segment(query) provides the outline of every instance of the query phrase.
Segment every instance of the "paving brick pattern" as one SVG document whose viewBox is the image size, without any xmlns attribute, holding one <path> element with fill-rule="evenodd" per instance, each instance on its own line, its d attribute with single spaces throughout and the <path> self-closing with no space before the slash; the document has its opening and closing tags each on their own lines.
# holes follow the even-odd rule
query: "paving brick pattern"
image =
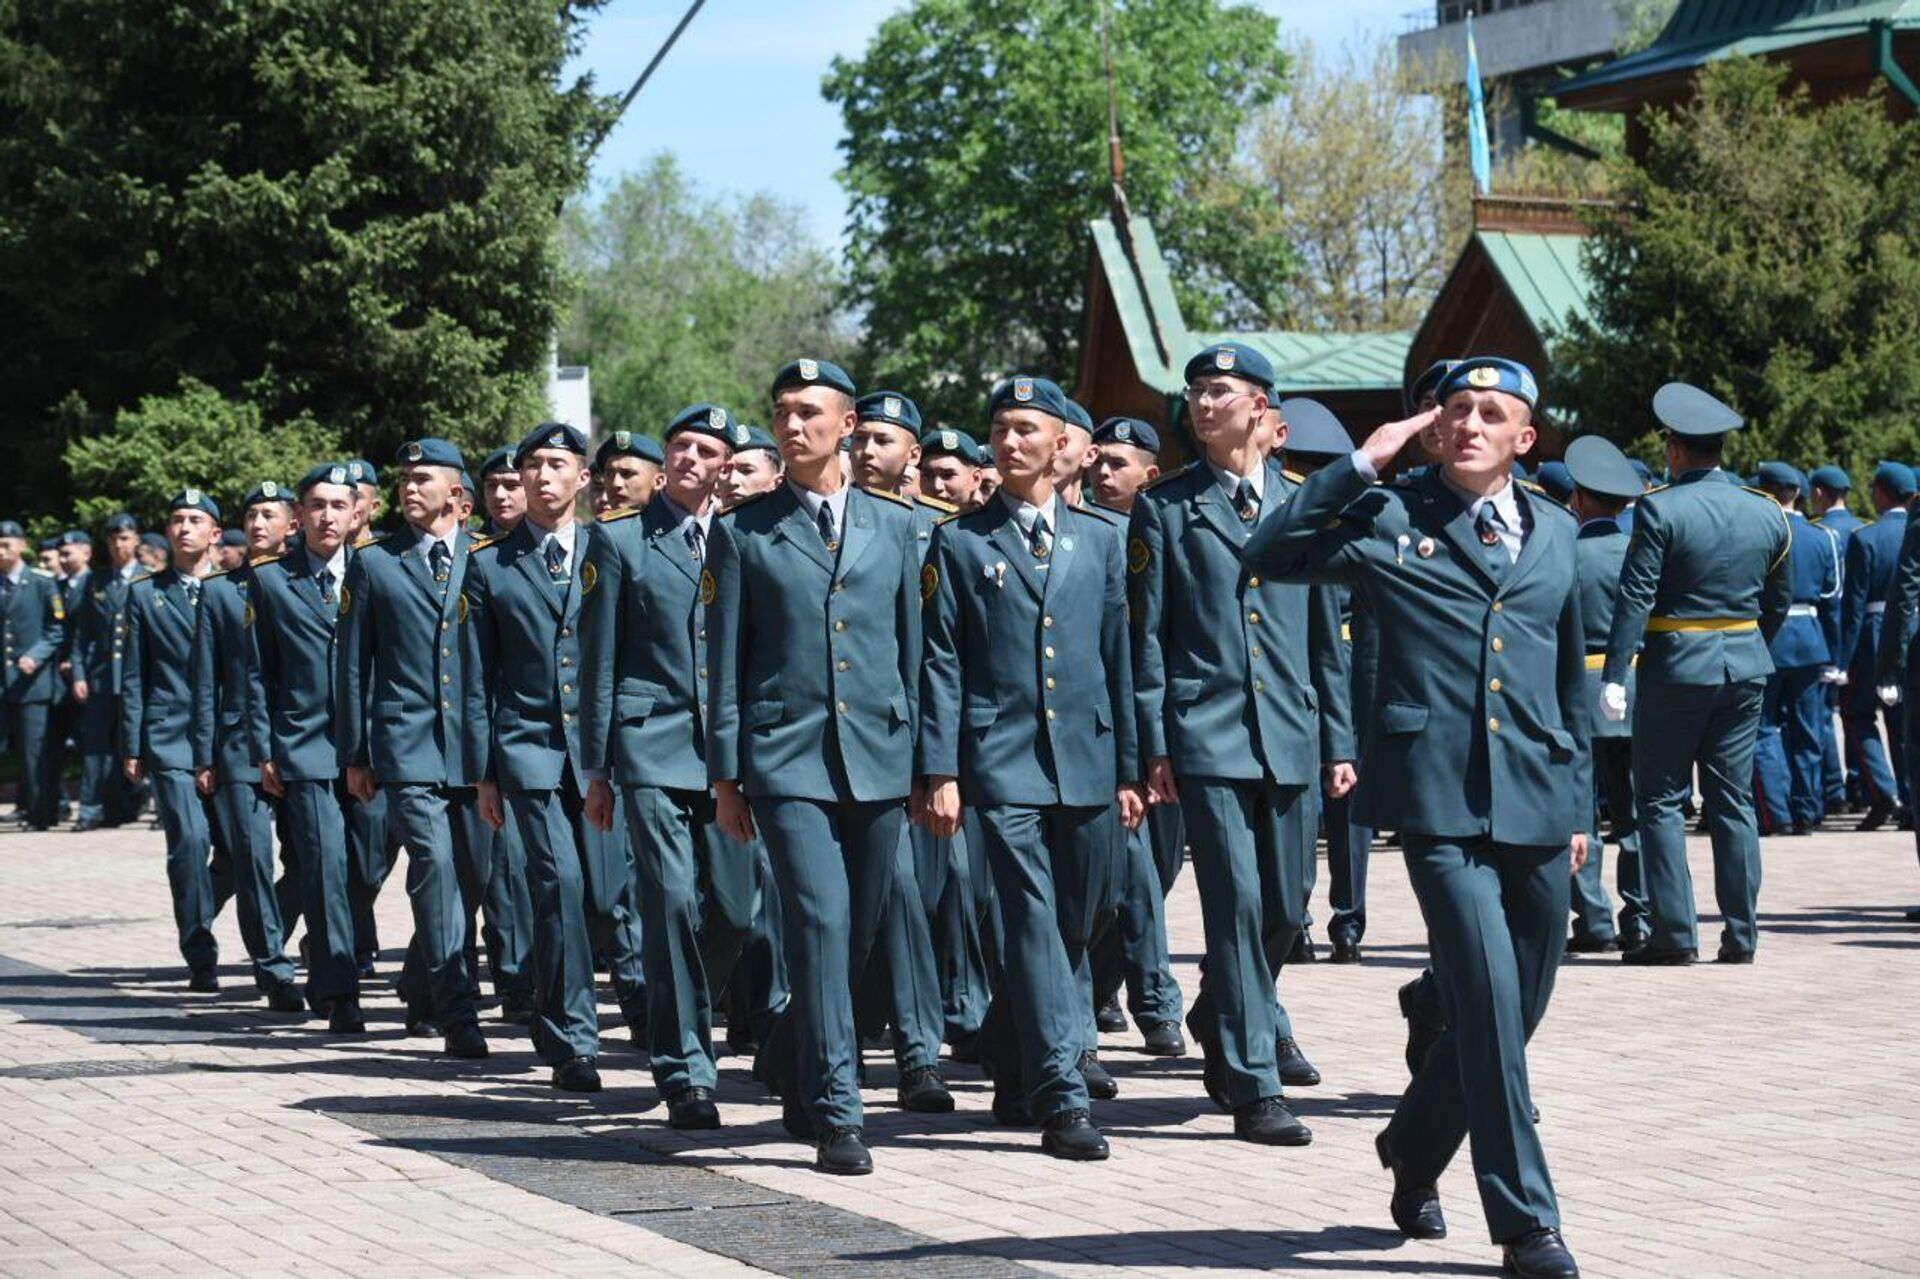
<svg viewBox="0 0 1920 1279">
<path fill-rule="evenodd" d="M 1288 970 L 1281 987 L 1304 1045 L 1327 1080 L 1294 1100 L 1316 1134 L 1310 1149 L 1274 1151 L 1242 1145 L 1200 1092 L 1197 1058 L 1161 1062 L 1132 1052 L 1133 1033 L 1108 1038 L 1104 1054 L 1123 1092 L 1095 1110 L 1115 1149 L 1105 1165 L 1063 1166 L 1039 1155 L 1037 1135 L 993 1127 L 978 1073 L 955 1067 L 956 1116 L 908 1116 L 892 1105 L 892 1066 L 870 1054 L 869 1122 L 879 1172 L 855 1181 L 819 1177 L 735 1058 L 723 1062 L 722 1133 L 679 1135 L 666 1130 L 642 1059 L 608 1036 L 605 1094 L 586 1100 L 552 1094 L 522 1032 L 489 1020 L 490 1061 L 451 1064 L 405 1034 L 386 983 L 368 1003 L 372 1035 L 347 1042 L 263 1013 L 251 995 L 230 910 L 220 920 L 227 994 L 189 996 L 173 945 L 159 833 L 0 834 L 0 1274 L 735 1274 L 759 1265 L 792 1273 L 915 1269 L 956 1274 L 1031 1269 L 1059 1275 L 1282 1273 L 1489 1274 L 1495 1271 L 1465 1154 L 1442 1184 L 1453 1236 L 1442 1244 L 1407 1244 L 1391 1228 L 1371 1142 L 1405 1081 L 1394 989 L 1424 963 L 1418 917 L 1394 852 L 1376 853 L 1367 964 Z M 1613 958 L 1569 960 L 1532 1053 L 1534 1086 L 1571 1243 L 1589 1276 L 1853 1275 L 1920 1270 L 1920 928 L 1903 917 L 1920 899 L 1912 836 L 1883 832 L 1767 841 L 1761 955 L 1755 967 L 1626 971 Z M 1169 912 L 1178 977 L 1192 995 L 1202 935 L 1190 876 L 1183 875 Z M 381 898 L 382 934 L 397 945 L 409 930 L 399 882 Z M 1703 841 L 1692 844 L 1697 885 L 1712 883 Z"/>
</svg>

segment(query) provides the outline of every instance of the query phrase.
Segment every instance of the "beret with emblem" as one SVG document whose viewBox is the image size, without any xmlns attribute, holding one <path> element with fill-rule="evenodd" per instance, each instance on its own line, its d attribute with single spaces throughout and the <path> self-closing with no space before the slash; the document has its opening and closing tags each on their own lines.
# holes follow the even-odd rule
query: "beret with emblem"
<svg viewBox="0 0 1920 1279">
<path fill-rule="evenodd" d="M 664 433 L 664 440 L 671 441 L 678 433 L 689 432 L 709 436 L 732 448 L 737 448 L 746 441 L 746 431 L 725 408 L 718 405 L 701 403 L 682 410 L 669 424 Z"/>
<path fill-rule="evenodd" d="M 1837 465 L 1829 464 L 1817 468 L 1810 474 L 1810 480 L 1814 484 L 1836 492 L 1848 492 L 1851 488 L 1851 479 L 1847 472 Z"/>
<path fill-rule="evenodd" d="M 347 462 L 350 483 L 379 486 L 379 474 L 377 468 L 369 461 L 363 458 L 354 458 Z"/>
<path fill-rule="evenodd" d="M 0 537 L 24 539 L 25 535 L 24 530 L 18 522 L 11 520 L 0 520 Z"/>
<path fill-rule="evenodd" d="M 291 488 L 268 479 L 258 484 L 248 491 L 242 503 L 243 510 L 262 503 L 278 501 L 291 506 L 296 502 L 296 494 Z"/>
<path fill-rule="evenodd" d="M 132 514 L 125 512 L 119 512 L 107 518 L 104 524 L 105 532 L 114 533 L 125 531 L 138 532 L 139 528 L 137 520 Z"/>
<path fill-rule="evenodd" d="M 449 441 L 436 437 L 425 437 L 402 445 L 397 454 L 396 460 L 403 466 L 430 466 L 451 468 L 457 472 L 465 469 L 464 459 L 459 449 Z M 370 477 L 362 477 L 357 482 L 368 483 L 376 482 Z"/>
<path fill-rule="evenodd" d="M 300 480 L 297 486 L 298 493 L 304 497 L 311 488 L 322 483 L 346 486 L 354 483 L 351 463 L 334 461 L 321 463 L 311 468 Z"/>
<path fill-rule="evenodd" d="M 746 442 L 738 446 L 737 451 L 759 450 L 778 453 L 778 445 L 770 433 L 756 426 L 745 426 Z"/>
<path fill-rule="evenodd" d="M 927 430 L 918 438 L 923 457 L 946 455 L 954 456 L 971 465 L 980 465 L 977 444 L 968 433 L 949 427 Z"/>
<path fill-rule="evenodd" d="M 1874 483 L 1881 485 L 1896 497 L 1904 499 L 1911 496 L 1916 490 L 1916 476 L 1913 468 L 1897 461 L 1881 461 L 1875 469 Z"/>
<path fill-rule="evenodd" d="M 857 395 L 855 383 L 845 370 L 829 361 L 803 357 L 790 362 L 778 371 L 773 380 L 770 394 L 777 397 L 781 391 L 795 387 L 828 386 L 851 397 Z"/>
<path fill-rule="evenodd" d="M 1655 416 L 1666 429 L 1676 435 L 1693 438 L 1719 437 L 1744 426 L 1744 419 L 1731 408 L 1709 393 L 1686 383 L 1671 382 L 1662 386 L 1654 395 L 1652 405 Z"/>
<path fill-rule="evenodd" d="M 141 535 L 141 544 L 162 551 L 170 551 L 170 542 L 166 535 L 158 532 L 149 532 Z M 0 535 L 6 535 L 1 531 Z"/>
<path fill-rule="evenodd" d="M 174 496 L 168 506 L 169 512 L 184 510 L 197 510 L 217 521 L 222 518 L 221 509 L 211 496 L 197 488 L 187 487 Z"/>
<path fill-rule="evenodd" d="M 246 532 L 240 529 L 224 529 L 221 534 L 219 541 L 220 546 L 233 549 L 244 548 L 248 546 L 248 538 Z"/>
<path fill-rule="evenodd" d="M 548 422 L 535 427 L 524 436 L 515 448 L 513 461 L 516 466 L 523 465 L 528 456 L 539 450 L 556 449 L 572 453 L 584 459 L 589 453 L 587 434 L 572 426 L 556 422 Z"/>
<path fill-rule="evenodd" d="M 49 536 L 41 538 L 37 544 L 37 549 L 42 552 L 57 551 L 60 545 L 59 536 Z"/>
<path fill-rule="evenodd" d="M 1441 382 L 1461 361 L 1456 359 L 1442 359 L 1430 365 L 1406 387 L 1404 406 L 1409 415 L 1418 410 L 1422 402 L 1429 396 L 1436 396 Z"/>
<path fill-rule="evenodd" d="M 1611 442 L 1600 437 L 1590 435 L 1577 438 L 1569 444 L 1563 465 L 1573 485 L 1602 497 L 1618 499 L 1636 498 L 1643 490 L 1643 484 L 1631 461 Z M 1543 465 L 1540 476 L 1544 482 L 1547 467 Z"/>
<path fill-rule="evenodd" d="M 70 545 L 89 546 L 93 544 L 90 535 L 81 530 L 71 529 L 63 532 L 56 539 L 59 545 L 64 546 Z"/>
<path fill-rule="evenodd" d="M 858 420 L 880 422 L 903 429 L 917 437 L 921 429 L 921 416 L 917 406 L 911 399 L 897 392 L 882 391 L 864 395 L 857 400 L 855 408 Z"/>
<path fill-rule="evenodd" d="M 596 473 L 602 472 L 613 458 L 621 456 L 631 456 L 656 465 L 664 465 L 664 453 L 659 440 L 646 435 L 626 430 L 613 431 L 601 442 L 594 456 L 593 468 Z"/>
<path fill-rule="evenodd" d="M 1065 422 L 1067 417 L 1066 396 L 1056 383 L 1046 378 L 1027 375 L 1016 375 L 1000 382 L 993 389 L 989 398 L 989 415 L 1005 409 L 1032 409 L 1048 414 Z"/>
<path fill-rule="evenodd" d="M 1116 415 L 1100 423 L 1092 433 L 1095 444 L 1117 443 L 1137 447 L 1157 456 L 1160 448 L 1160 441 L 1156 430 L 1149 422 L 1136 418 Z"/>
<path fill-rule="evenodd" d="M 1274 371 L 1267 357 L 1250 347 L 1240 343 L 1228 342 L 1208 346 L 1190 359 L 1185 366 L 1184 377 L 1188 385 L 1209 377 L 1223 375 L 1239 378 L 1269 390 L 1274 386 Z"/>
<path fill-rule="evenodd" d="M 480 474 L 483 482 L 486 476 L 496 473 L 514 470 L 514 446 L 504 446 L 495 449 L 486 455 L 481 463 Z"/>
<path fill-rule="evenodd" d="M 1502 357 L 1479 356 L 1462 360 L 1443 375 L 1436 390 L 1438 400 L 1443 403 L 1453 395 L 1465 391 L 1498 391 L 1523 400 L 1531 408 L 1536 407 L 1539 399 L 1538 383 L 1532 373 L 1524 364 Z"/>
<path fill-rule="evenodd" d="M 1332 457 L 1349 455 L 1354 449 L 1354 443 L 1333 412 L 1320 402 L 1309 397 L 1293 397 L 1281 401 L 1275 408 L 1288 428 L 1288 435 L 1283 446 L 1285 453 Z"/>
<path fill-rule="evenodd" d="M 1069 398 L 1065 400 L 1066 413 L 1064 419 L 1067 425 L 1075 427 L 1091 436 L 1094 430 L 1094 422 L 1088 410 L 1073 399 Z"/>
</svg>

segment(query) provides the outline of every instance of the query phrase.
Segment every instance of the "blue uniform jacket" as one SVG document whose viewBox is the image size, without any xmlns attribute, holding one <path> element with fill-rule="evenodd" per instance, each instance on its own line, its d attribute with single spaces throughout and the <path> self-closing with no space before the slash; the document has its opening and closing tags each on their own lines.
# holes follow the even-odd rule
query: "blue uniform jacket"
<svg viewBox="0 0 1920 1279">
<path fill-rule="evenodd" d="M 1909 521 L 1906 510 L 1894 507 L 1852 533 L 1845 550 L 1840 665 L 1863 676 L 1852 684 L 1871 683 L 1866 675 L 1876 669 L 1878 643 L 1884 616 L 1895 582 Z M 1871 689 L 1850 687 L 1850 696 L 1871 698 Z"/>
<path fill-rule="evenodd" d="M 1378 620 L 1376 715 L 1360 762 L 1353 820 L 1362 825 L 1436 838 L 1486 838 L 1515 845 L 1560 846 L 1588 826 L 1592 805 L 1589 718 L 1574 520 L 1565 509 L 1538 494 L 1523 494 L 1533 525 L 1518 560 L 1497 576 L 1489 569 L 1466 509 L 1435 471 L 1406 486 L 1373 487 L 1347 457 L 1310 476 L 1282 509 L 1260 523 L 1244 557 L 1251 571 L 1287 580 L 1347 584 L 1365 593 Z"/>
<path fill-rule="evenodd" d="M 1787 513 L 1792 539 L 1788 562 L 1791 604 L 1785 621 L 1770 643 L 1770 653 L 1777 668 L 1831 664 L 1840 649 L 1841 608 L 1840 601 L 1842 573 L 1837 542 L 1832 534 L 1809 521 L 1798 512 Z"/>
<path fill-rule="evenodd" d="M 150 576 L 134 580 L 128 606 L 127 662 L 122 690 L 121 757 L 138 757 L 148 769 L 191 770 L 195 764 L 190 736 L 193 708 L 191 675 L 199 606 L 190 601 L 180 574 L 170 567 Z"/>
<path fill-rule="evenodd" d="M 431 570 L 420 534 L 409 527 L 387 539 L 362 546 L 350 563 L 339 616 L 335 727 L 338 765 L 371 767 L 380 785 L 470 786 L 476 778 L 475 761 L 484 759 L 486 724 L 468 717 L 462 692 L 462 639 L 458 629 L 466 619 L 462 590 L 472 538 L 462 529 L 454 535 L 450 574 L 443 598 Z"/>
<path fill-rule="evenodd" d="M 794 489 L 786 485 L 742 504 L 712 522 L 702 586 L 710 648 L 707 763 L 711 781 L 738 780 L 747 794 L 835 802 L 903 799 L 911 790 L 921 627 L 919 590 L 921 555 L 908 502 L 855 489 L 848 493 L 839 554 L 829 552 Z"/>
<path fill-rule="evenodd" d="M 1176 774 L 1306 785 L 1317 779 L 1321 762 L 1356 758 L 1348 700 L 1349 658 L 1340 635 L 1339 588 L 1264 580 L 1241 563 L 1250 528 L 1237 517 L 1207 464 L 1198 461 L 1143 493 L 1132 511 L 1128 556 L 1133 628 L 1133 677 L 1142 757 L 1170 757 Z M 1297 486 L 1276 465 L 1268 465 L 1262 505 L 1263 518 L 1284 506 Z"/>
<path fill-rule="evenodd" d="M 1629 539 L 1616 520 L 1594 519 L 1581 526 L 1577 535 L 1576 558 L 1588 676 L 1589 707 L 1597 706 L 1604 658 L 1613 618 L 1614 603 Z M 1595 716 L 1590 728 L 1594 737 L 1620 738 L 1631 737 L 1631 714 L 1617 723 Z M 1629 712 L 1637 689 L 1635 671 L 1630 666 L 1626 682 Z"/>
<path fill-rule="evenodd" d="M 121 691 L 124 676 L 127 604 L 131 593 L 131 581 L 110 569 L 89 573 L 77 610 L 70 610 L 68 621 L 74 632 L 73 663 L 75 673 L 89 683 L 89 696 L 116 695 Z"/>
<path fill-rule="evenodd" d="M 1855 698 L 1874 698 L 1870 705 L 1878 708 L 1877 687 L 1902 684 L 1905 694 L 1904 714 L 1917 714 L 1913 704 L 1920 699 L 1920 645 L 1911 644 L 1916 618 L 1920 618 L 1920 522 L 1905 520 L 1904 536 L 1896 568 L 1896 576 L 1879 629 L 1879 643 L 1873 657 L 1872 678 L 1859 680 L 1849 693 Z M 1872 528 L 1886 522 L 1884 515 Z"/>
<path fill-rule="evenodd" d="M 704 704 L 709 668 L 706 618 L 699 601 L 702 565 L 679 531 L 681 514 L 665 497 L 658 497 L 639 512 L 618 512 L 600 519 L 592 553 L 599 585 L 585 599 L 582 615 L 582 675 L 587 692 L 582 704 L 583 750 L 588 768 L 607 771 L 617 784 L 705 792 L 708 786 Z"/>
<path fill-rule="evenodd" d="M 334 723 L 337 661 L 338 583 L 333 604 L 324 603 L 303 544 L 298 543 L 288 555 L 254 566 L 251 599 L 254 610 L 254 696 L 264 710 L 267 752 L 285 781 L 327 781 L 340 774 Z"/>
<path fill-rule="evenodd" d="M 968 804 L 1089 807 L 1113 804 L 1119 785 L 1141 781 L 1127 614 L 1124 532 L 1115 517 L 1056 504 L 1058 522 L 1046 570 L 1041 572 L 1007 502 L 995 499 L 978 510 L 944 521 L 935 532 L 926 575 L 926 643 L 921 678 L 923 718 L 918 748 L 920 774 L 956 777 Z"/>
<path fill-rule="evenodd" d="M 259 761 L 264 757 L 269 727 L 264 703 L 255 695 L 252 672 L 257 659 L 253 653 L 255 613 L 251 600 L 252 572 L 250 565 L 235 571 L 210 575 L 204 582 L 193 652 L 191 742 L 195 768 L 213 767 L 219 785 L 259 782 Z"/>
<path fill-rule="evenodd" d="M 0 651 L 4 656 L 0 672 L 0 683 L 8 702 L 15 704 L 53 702 L 58 682 L 56 669 L 58 657 L 65 647 L 67 628 L 66 602 L 54 577 L 37 568 L 27 567 L 16 585 L 6 593 L 4 609 L 0 611 Z M 18 660 L 29 655 L 39 664 L 33 675 L 24 675 L 17 666 Z"/>
<path fill-rule="evenodd" d="M 1635 650 L 1640 650 L 1639 679 L 1642 696 L 1655 684 L 1709 686 L 1764 677 L 1775 669 L 1767 645 L 1787 617 L 1791 586 L 1786 567 L 1791 537 L 1783 509 L 1766 494 L 1742 486 L 1737 478 L 1718 468 L 1687 472 L 1670 486 L 1642 495 L 1622 571 L 1604 671 L 1605 682 L 1623 684 Z"/>
</svg>

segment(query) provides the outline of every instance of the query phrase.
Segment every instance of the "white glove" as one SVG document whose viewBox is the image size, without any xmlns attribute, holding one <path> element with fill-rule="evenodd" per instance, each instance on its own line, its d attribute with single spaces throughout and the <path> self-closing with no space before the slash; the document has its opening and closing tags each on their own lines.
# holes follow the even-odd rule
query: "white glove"
<svg viewBox="0 0 1920 1279">
<path fill-rule="evenodd" d="M 1902 699 L 1902 688 L 1897 685 L 1880 686 L 1877 690 L 1878 697 L 1884 705 L 1891 707 L 1899 705 Z"/>
<path fill-rule="evenodd" d="M 1602 716 L 1609 722 L 1619 722 L 1625 719 L 1627 711 L 1627 697 L 1624 685 L 1613 683 L 1605 683 L 1600 690 L 1599 707 Z"/>
<path fill-rule="evenodd" d="M 1845 685 L 1847 681 L 1846 673 L 1833 666 L 1821 667 L 1819 675 L 1819 681 L 1824 684 Z"/>
</svg>

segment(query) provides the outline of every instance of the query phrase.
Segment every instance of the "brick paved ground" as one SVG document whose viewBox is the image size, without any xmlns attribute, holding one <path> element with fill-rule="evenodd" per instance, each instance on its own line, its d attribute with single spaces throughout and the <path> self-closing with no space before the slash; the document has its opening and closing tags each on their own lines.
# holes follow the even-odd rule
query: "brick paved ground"
<svg viewBox="0 0 1920 1279">
<path fill-rule="evenodd" d="M 606 1094 L 588 1101 L 555 1098 L 521 1034 L 490 1022 L 491 1061 L 453 1066 L 404 1036 L 385 984 L 369 1005 L 374 1035 L 349 1043 L 266 1017 L 230 961 L 226 996 L 187 996 L 172 941 L 159 834 L 0 835 L 0 1273 L 378 1273 L 735 1272 L 760 1244 L 728 1233 L 726 1210 L 675 1212 L 674 1195 L 719 1197 L 813 1242 L 861 1219 L 881 1232 L 825 1241 L 845 1264 L 966 1273 L 1027 1267 L 1062 1275 L 1204 1272 L 1487 1274 L 1495 1269 L 1464 1157 L 1442 1185 L 1454 1234 L 1445 1244 L 1406 1244 L 1391 1230 L 1371 1143 L 1404 1080 L 1394 989 L 1423 963 L 1418 921 L 1395 855 L 1378 854 L 1367 964 L 1288 970 L 1282 992 L 1326 1083 L 1296 1099 L 1317 1137 L 1308 1150 L 1270 1151 L 1239 1144 L 1200 1092 L 1197 1059 L 1165 1063 L 1129 1052 L 1131 1033 L 1106 1044 L 1123 1096 L 1096 1110 L 1115 1147 L 1110 1163 L 1069 1168 L 1039 1156 L 1036 1136 L 991 1127 L 983 1082 L 956 1069 L 957 1116 L 905 1117 L 891 1106 L 891 1067 L 874 1058 L 869 1116 L 879 1173 L 854 1182 L 817 1177 L 734 1058 L 723 1064 L 724 1133 L 683 1137 L 666 1132 L 639 1057 L 609 1048 Z M 1589 1275 L 1853 1275 L 1920 1268 L 1920 1088 L 1914 1079 L 1920 930 L 1902 915 L 1920 896 L 1910 835 L 1778 839 L 1767 843 L 1763 946 L 1755 968 L 1627 971 L 1611 959 L 1570 961 L 1533 1050 L 1534 1082 L 1571 1240 Z M 1179 977 L 1192 993 L 1201 932 L 1190 876 L 1183 876 L 1171 908 Z M 396 883 L 380 903 L 390 944 L 406 937 L 405 897 Z M 219 926 L 228 961 L 241 954 L 230 910 Z M 1711 883 L 1695 840 L 1696 880 Z"/>
</svg>

